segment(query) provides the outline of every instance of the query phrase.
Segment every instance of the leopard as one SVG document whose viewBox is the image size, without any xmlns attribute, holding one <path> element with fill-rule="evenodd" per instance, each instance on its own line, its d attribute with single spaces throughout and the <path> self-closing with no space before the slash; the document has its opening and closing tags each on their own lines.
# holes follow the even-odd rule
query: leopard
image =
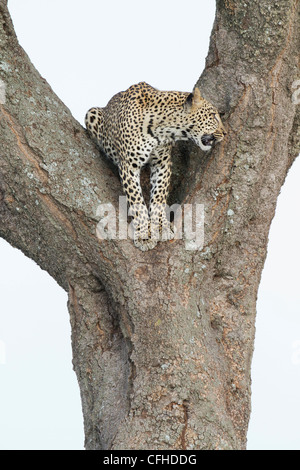
<svg viewBox="0 0 300 470">
<path fill-rule="evenodd" d="M 217 143 L 222 141 L 226 134 L 225 128 L 215 106 L 202 97 L 199 87 L 195 86 L 193 92 L 167 91 L 161 91 L 144 82 L 140 82 L 113 96 L 105 107 L 93 107 L 87 111 L 85 118 L 85 126 L 91 137 L 95 139 L 100 148 L 113 163 L 117 166 L 122 186 L 125 193 L 129 208 L 129 213 L 133 218 L 132 224 L 134 245 L 143 252 L 153 249 L 159 241 L 169 241 L 174 239 L 175 231 L 166 214 L 166 207 L 171 175 L 171 160 L 172 148 L 178 140 L 191 140 L 203 151 L 209 151 Z M 143 194 L 140 177 L 142 168 L 148 165 L 150 168 L 150 201 L 147 208 Z"/>
</svg>

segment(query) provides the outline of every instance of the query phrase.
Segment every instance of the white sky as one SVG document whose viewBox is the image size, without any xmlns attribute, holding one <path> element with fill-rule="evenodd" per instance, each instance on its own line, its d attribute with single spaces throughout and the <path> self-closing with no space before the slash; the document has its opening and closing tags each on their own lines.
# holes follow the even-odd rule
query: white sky
<svg viewBox="0 0 300 470">
<path fill-rule="evenodd" d="M 9 6 L 20 42 L 39 71 L 82 124 L 86 110 L 95 105 L 104 106 L 114 93 L 142 80 L 160 89 L 191 91 L 204 66 L 214 14 L 214 1 L 186 0 L 143 1 L 139 0 L 90 0 L 85 3 L 79 0 L 9 0 Z M 33 262 L 0 239 L 0 449 L 82 449 L 84 440 L 79 392 L 71 361 L 70 329 L 66 305 L 67 295 L 54 281 Z M 248 449 L 300 449 L 300 336 L 299 245 L 300 231 L 298 201 L 299 197 L 300 162 L 298 158 L 290 172 L 279 199 L 276 216 L 272 225 L 268 256 L 259 293 L 256 342 L 252 376 L 253 388 L 252 415 L 248 438 Z"/>
</svg>

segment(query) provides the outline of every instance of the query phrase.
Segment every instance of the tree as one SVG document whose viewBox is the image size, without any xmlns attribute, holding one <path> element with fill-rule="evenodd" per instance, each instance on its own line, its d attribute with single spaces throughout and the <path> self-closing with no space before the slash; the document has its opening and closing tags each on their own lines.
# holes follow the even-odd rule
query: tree
<svg viewBox="0 0 300 470">
<path fill-rule="evenodd" d="M 99 240 L 96 235 L 97 211 L 100 202 L 112 203 L 117 209 L 121 187 L 115 170 L 104 158 L 100 158 L 98 149 L 32 65 L 17 41 L 5 1 L 0 0 L 1 31 L 0 104 L 1 145 L 0 174 L 0 235 L 38 263 L 69 293 L 69 307 L 72 329 L 73 360 L 81 392 L 87 449 L 244 449 L 250 409 L 250 367 L 253 348 L 256 296 L 266 252 L 269 227 L 275 211 L 277 197 L 290 167 L 299 152 L 299 109 L 295 97 L 298 75 L 297 53 L 299 44 L 299 2 L 294 0 L 267 1 L 218 0 L 216 16 L 205 70 L 197 83 L 206 97 L 223 113 L 228 133 L 226 139 L 207 156 L 192 145 L 178 145 L 174 151 L 174 174 L 170 202 L 205 204 L 205 242 L 202 250 L 186 250 L 184 241 L 161 243 L 153 250 L 145 253 L 138 251 L 130 240 Z"/>
</svg>

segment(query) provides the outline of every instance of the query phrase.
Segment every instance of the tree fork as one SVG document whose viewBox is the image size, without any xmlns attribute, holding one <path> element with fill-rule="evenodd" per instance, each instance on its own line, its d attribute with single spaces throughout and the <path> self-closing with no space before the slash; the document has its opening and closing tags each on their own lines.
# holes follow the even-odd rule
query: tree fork
<svg viewBox="0 0 300 470">
<path fill-rule="evenodd" d="M 198 83 L 204 96 L 224 112 L 228 136 L 208 157 L 193 146 L 177 146 L 174 152 L 175 170 L 185 154 L 186 166 L 180 193 L 175 186 L 172 194 L 181 194 L 181 202 L 205 204 L 205 244 L 201 251 L 187 251 L 183 241 L 159 244 L 153 251 L 142 253 L 134 247 L 131 240 L 99 241 L 96 236 L 96 209 L 100 202 L 110 202 L 117 208 L 121 187 L 115 172 L 68 110 L 38 73 L 17 41 L 5 1 L 0 0 L 0 80 L 0 125 L 1 129 L 0 188 L 0 235 L 38 263 L 70 294 L 68 303 L 72 329 L 73 361 L 81 392 L 87 449 L 244 449 L 250 411 L 250 370 L 253 347 L 257 290 L 266 254 L 269 227 L 275 211 L 277 197 L 289 168 L 299 152 L 299 107 L 292 101 L 293 85 L 298 78 L 299 0 L 268 1 L 217 0 L 217 9 L 206 66 Z"/>
</svg>

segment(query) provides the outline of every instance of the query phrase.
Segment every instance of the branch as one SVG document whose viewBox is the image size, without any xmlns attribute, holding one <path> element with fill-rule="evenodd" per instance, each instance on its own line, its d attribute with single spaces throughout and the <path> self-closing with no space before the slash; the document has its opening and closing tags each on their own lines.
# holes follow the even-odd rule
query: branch
<svg viewBox="0 0 300 470">
<path fill-rule="evenodd" d="M 87 135 L 85 130 L 75 121 L 70 112 L 36 70 L 23 50 L 18 44 L 7 8 L 2 0 L 0 7 L 0 40 L 3 45 L 0 70 L 1 86 L 0 120 L 1 130 L 0 191 L 0 235 L 21 250 L 45 269 L 62 285 L 67 288 L 66 271 L 71 271 L 75 259 L 80 260 L 80 264 L 86 264 L 81 245 L 89 243 L 93 245 L 93 249 L 97 251 L 99 243 L 96 237 L 96 209 L 100 201 L 115 203 L 120 192 L 120 184 L 110 164 L 100 156 L 99 151 Z"/>
</svg>

